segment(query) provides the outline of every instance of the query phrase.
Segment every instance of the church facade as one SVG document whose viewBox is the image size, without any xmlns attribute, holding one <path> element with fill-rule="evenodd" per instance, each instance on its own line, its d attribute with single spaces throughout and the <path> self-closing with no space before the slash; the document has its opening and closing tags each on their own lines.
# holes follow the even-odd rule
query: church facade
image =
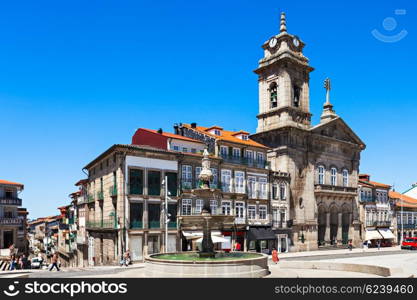
<svg viewBox="0 0 417 300">
<path fill-rule="evenodd" d="M 289 173 L 290 179 L 289 219 L 292 226 L 292 251 L 303 251 L 314 250 L 321 246 L 347 244 L 350 239 L 355 247 L 361 244 L 361 229 L 358 211 L 358 202 L 357 191 L 360 156 L 361 151 L 365 149 L 365 145 L 361 140 L 334 110 L 330 100 L 330 80 L 326 79 L 325 86 L 327 93 L 320 121 L 317 125 L 311 124 L 309 89 L 309 75 L 313 70 L 303 52 L 304 44 L 297 36 L 287 33 L 285 14 L 281 14 L 280 34 L 272 37 L 263 44 L 264 56 L 259 62 L 259 66 L 254 72 L 258 75 L 259 89 L 259 110 L 257 131 L 250 138 L 270 148 L 267 155 L 272 171 Z"/>
</svg>

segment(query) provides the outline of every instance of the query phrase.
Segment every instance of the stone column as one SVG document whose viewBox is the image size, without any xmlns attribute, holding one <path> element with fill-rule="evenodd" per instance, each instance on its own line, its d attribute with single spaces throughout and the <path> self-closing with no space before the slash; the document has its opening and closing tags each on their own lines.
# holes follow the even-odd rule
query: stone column
<svg viewBox="0 0 417 300">
<path fill-rule="evenodd" d="M 330 244 L 331 240 L 330 242 L 330 212 L 327 212 L 326 215 L 326 226 L 324 238 L 325 243 Z"/>
<path fill-rule="evenodd" d="M 149 255 L 148 254 L 148 232 L 144 232 L 143 239 L 143 250 L 142 257 L 144 261 L 145 256 Z"/>
<path fill-rule="evenodd" d="M 342 244 L 342 214 L 340 211 L 338 214 L 338 221 L 337 238 L 337 243 L 340 244 L 338 243 Z"/>
</svg>

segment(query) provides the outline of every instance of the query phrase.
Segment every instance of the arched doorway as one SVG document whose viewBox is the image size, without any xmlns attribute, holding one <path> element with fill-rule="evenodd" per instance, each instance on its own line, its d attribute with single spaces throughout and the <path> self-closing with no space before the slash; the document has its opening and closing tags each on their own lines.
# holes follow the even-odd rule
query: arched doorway
<svg viewBox="0 0 417 300">
<path fill-rule="evenodd" d="M 337 233 L 339 224 L 338 223 L 338 210 L 336 206 L 332 206 L 330 209 L 330 241 L 333 246 L 337 240 Z"/>
<path fill-rule="evenodd" d="M 324 245 L 325 241 L 326 222 L 326 210 L 324 206 L 322 205 L 321 204 L 318 208 L 318 245 Z"/>
</svg>

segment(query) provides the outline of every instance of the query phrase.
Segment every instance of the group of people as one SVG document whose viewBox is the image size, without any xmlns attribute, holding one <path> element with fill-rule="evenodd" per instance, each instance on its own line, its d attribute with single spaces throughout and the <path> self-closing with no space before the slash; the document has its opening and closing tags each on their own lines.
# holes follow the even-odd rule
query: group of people
<svg viewBox="0 0 417 300">
<path fill-rule="evenodd" d="M 24 254 L 20 256 L 13 254 L 12 254 L 10 258 L 10 265 L 9 270 L 15 270 L 19 269 L 21 270 L 30 268 L 30 262 L 26 256 Z"/>
</svg>

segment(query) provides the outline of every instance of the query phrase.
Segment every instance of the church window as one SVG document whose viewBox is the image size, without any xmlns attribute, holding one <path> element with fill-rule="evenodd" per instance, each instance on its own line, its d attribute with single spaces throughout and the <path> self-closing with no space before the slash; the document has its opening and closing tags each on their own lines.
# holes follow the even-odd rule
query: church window
<svg viewBox="0 0 417 300">
<path fill-rule="evenodd" d="M 270 86 L 269 90 L 270 94 L 270 108 L 276 108 L 277 106 L 277 85 L 274 81 Z"/>
<path fill-rule="evenodd" d="M 349 174 L 347 169 L 345 169 L 342 171 L 343 181 L 343 186 L 346 187 L 348 186 L 348 178 Z"/>
<path fill-rule="evenodd" d="M 337 183 L 337 169 L 335 168 L 331 168 L 331 185 L 335 186 Z"/>
<path fill-rule="evenodd" d="M 325 180 L 325 170 L 324 166 L 319 166 L 318 169 L 318 184 L 324 184 Z"/>
<path fill-rule="evenodd" d="M 294 107 L 299 107 L 300 105 L 300 93 L 301 89 L 298 86 L 294 85 L 293 88 L 293 103 Z"/>
</svg>

